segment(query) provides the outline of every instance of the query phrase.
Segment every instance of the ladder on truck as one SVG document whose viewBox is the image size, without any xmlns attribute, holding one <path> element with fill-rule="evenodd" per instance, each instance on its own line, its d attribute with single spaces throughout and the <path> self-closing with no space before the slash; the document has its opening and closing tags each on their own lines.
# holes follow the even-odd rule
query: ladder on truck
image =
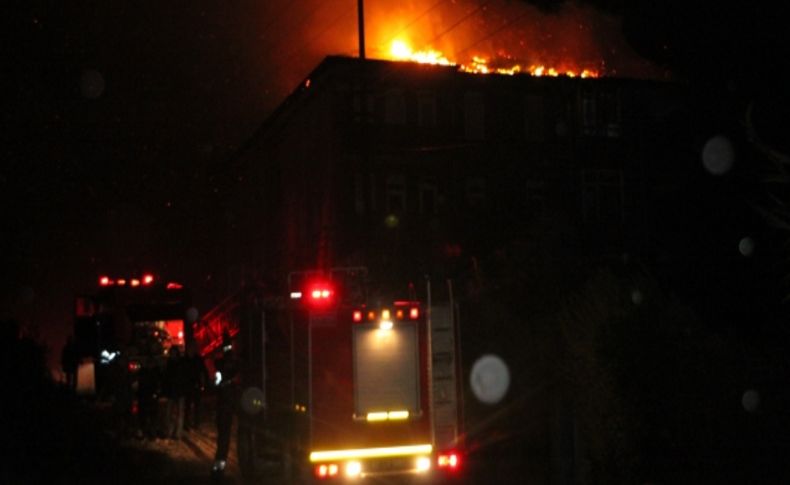
<svg viewBox="0 0 790 485">
<path fill-rule="evenodd" d="M 431 380 L 434 447 L 439 450 L 452 448 L 458 446 L 459 432 L 458 359 L 457 351 L 455 311 L 452 304 L 434 304 L 431 308 L 430 318 L 431 346 Z"/>
</svg>

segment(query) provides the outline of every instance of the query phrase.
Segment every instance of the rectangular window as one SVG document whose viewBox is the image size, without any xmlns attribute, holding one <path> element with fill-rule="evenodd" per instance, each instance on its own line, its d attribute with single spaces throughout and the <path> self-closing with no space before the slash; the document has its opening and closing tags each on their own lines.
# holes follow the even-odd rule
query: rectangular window
<svg viewBox="0 0 790 485">
<path fill-rule="evenodd" d="M 436 184 L 433 180 L 425 180 L 420 183 L 419 194 L 420 214 L 434 214 L 438 213 L 438 200 Z"/>
<path fill-rule="evenodd" d="M 581 101 L 582 130 L 585 135 L 598 136 L 604 136 L 614 138 L 621 136 L 621 104 L 619 91 L 609 91 L 599 92 L 588 88 L 582 92 Z"/>
<path fill-rule="evenodd" d="M 406 209 L 405 178 L 401 175 L 391 175 L 387 177 L 386 184 L 386 208 L 389 213 L 403 213 Z"/>
<path fill-rule="evenodd" d="M 362 174 L 356 173 L 354 176 L 354 203 L 355 213 L 362 216 L 365 212 L 365 205 L 364 182 L 364 178 Z"/>
<path fill-rule="evenodd" d="M 386 124 L 401 125 L 406 124 L 406 106 L 405 97 L 402 91 L 398 90 L 390 90 L 385 94 L 384 105 L 384 120 Z"/>
<path fill-rule="evenodd" d="M 624 222 L 624 190 L 623 173 L 619 170 L 581 170 L 582 215 L 586 222 Z"/>
<path fill-rule="evenodd" d="M 543 97 L 536 95 L 527 95 L 525 99 L 525 138 L 529 141 L 543 141 L 544 137 L 544 110 Z"/>
<path fill-rule="evenodd" d="M 360 91 L 356 91 L 353 96 L 352 105 L 354 116 L 354 122 L 364 122 L 369 123 L 373 120 L 374 106 L 374 99 L 372 95 L 368 93 L 363 93 Z"/>
<path fill-rule="evenodd" d="M 435 127 L 437 122 L 436 119 L 436 101 L 435 96 L 431 93 L 422 93 L 418 95 L 418 126 L 425 127 Z"/>
<path fill-rule="evenodd" d="M 466 179 L 465 196 L 468 206 L 474 208 L 480 208 L 485 206 L 486 202 L 486 180 L 482 177 L 471 177 Z"/>
<path fill-rule="evenodd" d="M 465 137 L 470 140 L 483 140 L 485 137 L 485 120 L 486 116 L 485 109 L 485 97 L 480 93 L 466 93 L 464 97 L 464 123 Z"/>
</svg>

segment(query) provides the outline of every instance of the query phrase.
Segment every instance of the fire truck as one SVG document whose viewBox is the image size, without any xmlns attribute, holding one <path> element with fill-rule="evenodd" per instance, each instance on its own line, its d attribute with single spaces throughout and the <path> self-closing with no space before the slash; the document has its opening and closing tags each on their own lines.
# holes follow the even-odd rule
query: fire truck
<svg viewBox="0 0 790 485">
<path fill-rule="evenodd" d="M 75 301 L 74 342 L 79 364 L 77 375 L 77 391 L 83 394 L 94 394 L 100 397 L 106 397 L 112 366 L 122 359 L 130 371 L 137 371 L 143 366 L 161 366 L 169 350 L 174 346 L 183 347 L 190 329 L 185 323 L 189 306 L 189 295 L 180 283 L 162 281 L 149 272 L 141 275 L 116 277 L 99 276 L 96 292 L 77 296 Z"/>
<path fill-rule="evenodd" d="M 253 288 L 242 292 L 237 312 L 239 325 L 236 337 L 244 371 L 237 449 L 241 471 L 247 476 L 278 475 L 292 482 L 320 482 L 363 481 L 382 476 L 402 476 L 433 481 L 460 477 L 463 450 L 461 420 L 457 319 L 451 302 L 432 302 L 429 282 L 419 293 L 413 285 L 404 285 L 403 295 L 369 294 L 366 287 L 366 268 L 336 268 L 326 271 L 306 271 L 290 273 L 287 296 L 269 299 Z"/>
</svg>

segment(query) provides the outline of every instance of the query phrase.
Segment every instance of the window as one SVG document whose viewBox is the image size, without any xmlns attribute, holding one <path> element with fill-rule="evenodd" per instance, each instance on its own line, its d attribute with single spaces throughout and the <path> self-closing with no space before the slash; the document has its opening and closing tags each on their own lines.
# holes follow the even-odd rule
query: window
<svg viewBox="0 0 790 485">
<path fill-rule="evenodd" d="M 363 185 L 364 183 L 364 178 L 362 174 L 356 173 L 354 176 L 354 206 L 356 214 L 361 215 L 365 213 L 365 206 L 364 189 Z"/>
<path fill-rule="evenodd" d="M 478 208 L 485 206 L 486 200 L 486 180 L 482 177 L 471 177 L 466 180 L 465 193 L 466 201 L 469 207 Z"/>
<path fill-rule="evenodd" d="M 595 91 L 590 88 L 582 92 L 581 104 L 582 130 L 585 135 L 598 136 L 605 136 L 615 138 L 621 136 L 621 109 L 620 96 L 618 91 Z"/>
<path fill-rule="evenodd" d="M 419 193 L 419 209 L 421 214 L 434 214 L 438 213 L 438 193 L 435 182 L 429 178 L 420 182 Z"/>
<path fill-rule="evenodd" d="M 432 127 L 436 126 L 436 101 L 435 96 L 431 93 L 421 93 L 418 97 L 418 125 L 422 127 Z"/>
<path fill-rule="evenodd" d="M 374 110 L 374 101 L 373 96 L 368 93 L 363 93 L 361 90 L 354 93 L 352 102 L 354 115 L 354 121 L 359 122 L 365 121 L 368 122 L 372 121 L 372 117 Z"/>
<path fill-rule="evenodd" d="M 384 111 L 384 119 L 385 123 L 390 124 L 401 125 L 406 123 L 406 108 L 405 97 L 402 91 L 398 90 L 390 90 L 385 94 Z"/>
<path fill-rule="evenodd" d="M 529 141 L 542 141 L 544 138 L 544 113 L 543 98 L 538 95 L 527 95 L 524 102 L 525 106 L 525 138 Z"/>
<path fill-rule="evenodd" d="M 525 184 L 524 199 L 528 204 L 529 208 L 535 213 L 540 213 L 545 209 L 546 203 L 546 184 L 544 180 L 534 179 L 528 179 Z"/>
<path fill-rule="evenodd" d="M 389 175 L 386 180 L 386 185 L 385 189 L 386 193 L 386 209 L 388 213 L 401 213 L 405 211 L 406 207 L 405 184 L 405 178 L 401 175 Z"/>
<path fill-rule="evenodd" d="M 467 93 L 464 98 L 464 122 L 465 138 L 472 140 L 481 140 L 485 138 L 485 101 L 484 96 L 480 93 Z"/>
<path fill-rule="evenodd" d="M 623 202 L 624 196 L 623 177 L 622 170 L 581 170 L 582 214 L 585 222 L 620 222 L 624 220 Z"/>
</svg>

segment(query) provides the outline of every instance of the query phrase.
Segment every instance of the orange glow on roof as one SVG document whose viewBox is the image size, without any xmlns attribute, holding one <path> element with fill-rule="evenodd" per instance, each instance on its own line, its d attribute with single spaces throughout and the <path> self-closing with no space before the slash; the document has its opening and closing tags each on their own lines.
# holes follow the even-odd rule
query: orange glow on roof
<svg viewBox="0 0 790 485">
<path fill-rule="evenodd" d="M 560 77 L 558 76 L 589 78 L 599 77 L 599 71 L 590 69 L 577 69 L 553 67 L 542 64 L 535 64 L 525 65 L 511 60 L 505 55 L 495 63 L 487 57 L 480 55 L 475 55 L 465 62 L 451 61 L 441 52 L 432 48 L 414 51 L 406 40 L 398 39 L 392 41 L 388 52 L 391 60 L 414 62 L 422 64 L 457 66 L 459 71 L 477 74 L 489 74 L 512 75 L 523 73 L 538 77 L 546 76 L 551 77 Z"/>
</svg>

